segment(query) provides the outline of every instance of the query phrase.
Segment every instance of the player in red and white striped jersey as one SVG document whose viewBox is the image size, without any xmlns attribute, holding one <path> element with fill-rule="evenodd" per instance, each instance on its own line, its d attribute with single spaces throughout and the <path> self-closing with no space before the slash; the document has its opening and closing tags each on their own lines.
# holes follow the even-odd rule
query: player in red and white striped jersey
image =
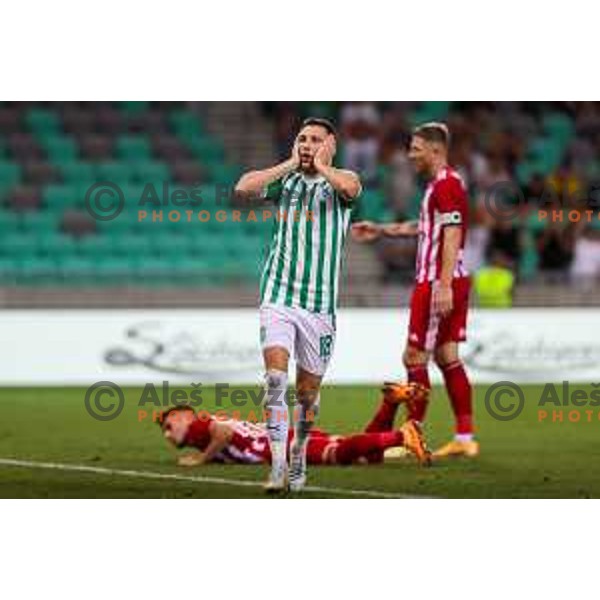
<svg viewBox="0 0 600 600">
<path fill-rule="evenodd" d="M 307 450 L 307 460 L 309 464 L 323 465 L 328 464 L 345 465 L 359 463 L 376 463 L 383 462 L 387 450 L 403 447 L 414 454 L 421 463 L 429 462 L 429 453 L 419 428 L 413 421 L 407 421 L 398 429 L 394 429 L 394 423 L 399 405 L 405 403 L 409 408 L 413 402 L 421 402 L 428 391 L 416 384 L 396 384 L 385 391 L 383 400 L 373 418 L 363 432 L 350 435 L 333 435 L 321 430 L 313 428 L 308 439 Z M 271 460 L 269 439 L 265 423 L 255 423 L 230 419 L 220 419 L 206 414 L 204 419 L 188 407 L 176 407 L 166 412 L 160 423 L 164 438 L 176 448 L 193 448 L 192 452 L 178 456 L 178 464 L 182 466 L 194 466 L 212 462 L 246 464 L 269 464 Z M 292 442 L 294 433 L 290 431 L 288 445 Z"/>
<path fill-rule="evenodd" d="M 411 300 L 408 339 L 403 359 L 410 380 L 430 388 L 428 365 L 431 355 L 442 372 L 456 421 L 455 439 L 434 453 L 434 457 L 462 455 L 472 457 L 479 453 L 479 445 L 473 438 L 472 397 L 471 385 L 458 352 L 458 343 L 465 341 L 470 283 L 463 259 L 468 217 L 468 201 L 465 186 L 460 176 L 448 163 L 449 134 L 446 125 L 441 123 L 428 123 L 417 128 L 413 133 L 409 154 L 417 172 L 427 178 L 427 185 L 422 203 L 418 222 L 397 223 L 384 225 L 367 222 L 358 223 L 353 226 L 353 236 L 358 242 L 372 241 L 381 236 L 418 236 L 415 286 Z M 409 418 L 421 422 L 425 417 L 427 402 L 415 404 Z"/>
</svg>

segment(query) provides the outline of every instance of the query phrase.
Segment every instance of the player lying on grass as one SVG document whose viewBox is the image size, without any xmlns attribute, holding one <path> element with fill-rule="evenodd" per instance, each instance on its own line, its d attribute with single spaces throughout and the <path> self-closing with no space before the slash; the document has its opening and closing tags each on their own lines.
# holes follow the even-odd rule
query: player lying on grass
<svg viewBox="0 0 600 600">
<path fill-rule="evenodd" d="M 422 401 L 427 392 L 421 386 L 414 384 L 389 384 L 384 390 L 382 402 L 373 418 L 362 433 L 347 435 L 333 435 L 313 427 L 307 441 L 307 462 L 314 465 L 340 465 L 382 463 L 386 457 L 393 458 L 390 449 L 404 448 L 413 454 L 421 464 L 429 464 L 429 454 L 421 430 L 414 421 L 408 420 L 398 429 L 393 428 L 399 405 Z M 200 419 L 190 407 L 174 407 L 164 414 L 160 425 L 165 439 L 176 448 L 192 448 L 192 451 L 178 456 L 177 463 L 181 466 L 196 466 L 213 462 L 245 464 L 270 464 L 271 458 L 269 439 L 265 424 L 231 420 L 221 420 L 213 417 Z M 293 441 L 293 431 L 289 432 L 288 445 Z"/>
</svg>

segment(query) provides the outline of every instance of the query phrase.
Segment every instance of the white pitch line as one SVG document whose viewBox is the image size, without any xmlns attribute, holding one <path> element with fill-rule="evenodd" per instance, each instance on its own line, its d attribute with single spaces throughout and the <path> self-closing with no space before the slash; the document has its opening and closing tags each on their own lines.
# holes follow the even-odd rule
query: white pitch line
<svg viewBox="0 0 600 600">
<path fill-rule="evenodd" d="M 202 476 L 193 476 L 145 471 L 115 469 L 76 464 L 71 464 L 40 462 L 6 458 L 0 458 L 0 466 L 90 473 L 106 475 L 148 479 L 183 481 L 188 482 L 243 487 L 262 488 L 262 483 L 256 481 Z M 417 499 L 426 497 L 417 495 L 399 494 L 376 490 L 363 490 L 333 487 L 313 486 L 305 486 L 305 491 L 309 492 L 331 494 L 341 494 L 360 497 L 407 499 Z"/>
</svg>

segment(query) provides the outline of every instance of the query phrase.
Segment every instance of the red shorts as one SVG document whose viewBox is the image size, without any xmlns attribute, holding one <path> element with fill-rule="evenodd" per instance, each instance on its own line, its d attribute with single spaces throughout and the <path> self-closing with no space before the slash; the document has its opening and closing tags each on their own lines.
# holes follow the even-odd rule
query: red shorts
<svg viewBox="0 0 600 600">
<path fill-rule="evenodd" d="M 434 314 L 431 309 L 432 289 L 434 282 L 425 282 L 416 284 L 411 298 L 408 343 L 412 346 L 424 351 L 432 351 L 436 348 L 448 342 L 464 342 L 466 338 L 466 332 L 470 286 L 470 279 L 466 277 L 454 278 L 452 282 L 453 294 L 453 308 L 450 314 L 442 318 Z"/>
</svg>

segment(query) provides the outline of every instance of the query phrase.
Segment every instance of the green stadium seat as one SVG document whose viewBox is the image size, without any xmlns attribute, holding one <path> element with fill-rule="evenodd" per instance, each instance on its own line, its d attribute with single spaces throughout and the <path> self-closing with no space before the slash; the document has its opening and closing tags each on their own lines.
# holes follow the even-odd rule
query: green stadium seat
<svg viewBox="0 0 600 600">
<path fill-rule="evenodd" d="M 540 137 L 531 142 L 527 150 L 527 156 L 530 161 L 535 164 L 537 169 L 544 174 L 548 174 L 554 170 L 560 164 L 564 151 L 561 143 L 550 137 Z"/>
<path fill-rule="evenodd" d="M 21 169 L 19 165 L 13 162 L 5 161 L 0 161 L 0 187 L 5 188 L 10 188 L 21 181 Z"/>
<path fill-rule="evenodd" d="M 64 180 L 67 183 L 91 185 L 95 180 L 94 170 L 91 164 L 78 161 L 74 161 L 70 162 L 64 162 L 59 167 Z"/>
<path fill-rule="evenodd" d="M 154 244 L 152 238 L 149 236 L 138 235 L 130 233 L 112 241 L 113 245 L 114 253 L 121 256 L 128 255 L 135 257 L 139 260 L 143 260 L 153 254 L 154 250 Z"/>
<path fill-rule="evenodd" d="M 515 171 L 516 173 L 517 181 L 522 185 L 527 184 L 532 178 L 536 174 L 540 173 L 538 166 L 530 161 L 521 161 L 516 167 Z"/>
<path fill-rule="evenodd" d="M 101 235 L 90 235 L 85 237 L 73 244 L 73 250 L 77 252 L 81 256 L 93 258 L 99 260 L 103 257 L 110 256 L 116 252 L 115 242 L 109 236 Z"/>
<path fill-rule="evenodd" d="M 60 221 L 59 216 L 55 213 L 47 211 L 40 211 L 36 212 L 30 212 L 19 214 L 19 223 L 21 231 L 38 235 L 48 232 L 57 230 Z"/>
<path fill-rule="evenodd" d="M 182 257 L 174 264 L 175 278 L 179 285 L 189 287 L 210 287 L 218 285 L 218 278 L 220 275 L 218 269 L 212 261 L 201 258 L 187 257 Z"/>
<path fill-rule="evenodd" d="M 75 240 L 70 236 L 56 232 L 49 232 L 37 236 L 38 253 L 51 258 L 55 258 L 74 255 L 77 247 Z"/>
<path fill-rule="evenodd" d="M 61 257 L 57 260 L 58 266 L 58 274 L 62 279 L 64 284 L 68 286 L 73 285 L 88 284 L 93 282 L 94 274 L 95 260 L 89 257 L 82 257 L 75 255 Z"/>
<path fill-rule="evenodd" d="M 372 220 L 379 222 L 391 220 L 393 216 L 391 209 L 388 208 L 385 194 L 377 190 L 365 190 L 362 195 L 360 201 L 360 205 L 358 209 L 360 219 Z"/>
<path fill-rule="evenodd" d="M 220 143 L 209 137 L 194 137 L 194 138 L 186 140 L 186 143 L 193 155 L 204 163 L 210 164 L 221 163 L 224 159 L 224 152 Z"/>
<path fill-rule="evenodd" d="M 101 163 L 94 167 L 95 177 L 100 181 L 105 181 L 112 182 L 120 186 L 127 184 L 133 181 L 135 177 L 135 172 L 131 165 L 126 162 L 116 161 Z"/>
<path fill-rule="evenodd" d="M 127 257 L 103 256 L 97 258 L 94 263 L 94 273 L 98 283 L 107 284 L 120 285 L 130 283 L 135 274 L 134 267 L 132 260 Z"/>
<path fill-rule="evenodd" d="M 338 107 L 337 106 L 337 102 L 327 101 L 302 101 L 301 106 L 302 114 L 306 117 L 313 115 L 317 115 L 334 120 L 336 119 Z"/>
<path fill-rule="evenodd" d="M 545 133 L 556 140 L 564 147 L 573 137 L 575 133 L 575 129 L 572 119 L 567 115 L 563 113 L 547 113 L 542 118 L 542 125 Z"/>
<path fill-rule="evenodd" d="M 0 234 L 4 235 L 8 232 L 14 232 L 17 228 L 19 224 L 19 219 L 17 214 L 9 210 L 0 209 Z"/>
<path fill-rule="evenodd" d="M 239 166 L 235 166 L 221 163 L 214 163 L 210 165 L 209 172 L 210 181 L 220 184 L 222 184 L 233 187 L 239 178 L 243 170 Z"/>
<path fill-rule="evenodd" d="M 590 224 L 591 228 L 595 230 L 600 231 L 600 218 L 598 218 L 598 213 L 596 213 L 592 218 L 590 222 Z"/>
<path fill-rule="evenodd" d="M 23 258 L 29 258 L 35 256 L 37 252 L 36 236 L 30 234 L 26 235 L 18 233 L 9 233 L 0 237 L 0 251 L 3 256 L 9 257 L 11 256 Z"/>
<path fill-rule="evenodd" d="M 526 229 L 535 234 L 544 230 L 547 226 L 547 222 L 539 218 L 538 210 L 534 209 L 528 214 L 524 220 L 524 222 Z"/>
<path fill-rule="evenodd" d="M 228 244 L 221 235 L 214 235 L 206 232 L 202 232 L 196 237 L 190 239 L 190 256 L 197 258 L 203 258 L 209 260 L 216 259 L 224 253 L 224 246 Z"/>
<path fill-rule="evenodd" d="M 176 268 L 175 263 L 171 258 L 154 256 L 150 257 L 146 257 L 138 262 L 136 269 L 137 278 L 142 283 L 150 285 L 162 284 L 172 279 Z"/>
<path fill-rule="evenodd" d="M 189 256 L 192 246 L 189 238 L 184 236 L 167 234 L 161 234 L 153 236 L 152 245 L 152 250 L 156 255 L 168 257 L 181 258 Z"/>
<path fill-rule="evenodd" d="M 44 137 L 39 140 L 40 144 L 43 148 L 48 156 L 49 160 L 59 165 L 66 162 L 76 162 L 78 158 L 78 149 L 77 145 L 73 139 L 68 137 L 52 135 Z"/>
<path fill-rule="evenodd" d="M 135 180 L 143 184 L 150 182 L 157 183 L 168 182 L 171 178 L 168 166 L 164 163 L 157 161 L 140 161 L 134 165 Z M 157 193 L 160 193 L 160 188 L 157 188 Z"/>
<path fill-rule="evenodd" d="M 203 134 L 203 128 L 202 123 L 196 115 L 184 109 L 173 111 L 169 114 L 168 121 L 175 132 L 181 137 L 191 136 L 189 139 Z"/>
<path fill-rule="evenodd" d="M 18 267 L 17 262 L 14 257 L 0 257 L 0 281 L 7 283 L 13 283 L 17 275 Z"/>
<path fill-rule="evenodd" d="M 61 129 L 60 121 L 56 113 L 50 110 L 36 109 L 31 109 L 26 113 L 25 121 L 29 129 L 35 133 L 47 134 L 48 133 L 59 133 Z"/>
<path fill-rule="evenodd" d="M 138 113 L 146 111 L 149 107 L 150 103 L 147 101 L 121 101 L 118 103 L 120 108 L 123 112 L 134 113 Z"/>
<path fill-rule="evenodd" d="M 45 187 L 42 195 L 43 203 L 48 209 L 60 211 L 67 207 L 75 206 L 83 203 L 83 198 L 79 186 L 68 184 L 51 184 Z"/>
<path fill-rule="evenodd" d="M 538 255 L 532 235 L 530 234 L 525 237 L 524 250 L 521 257 L 519 265 L 519 275 L 525 280 L 533 278 L 536 275 L 538 266 Z"/>
<path fill-rule="evenodd" d="M 16 260 L 16 277 L 18 282 L 27 285 L 55 285 L 57 279 L 58 273 L 56 262 L 53 258 L 45 257 L 37 257 L 24 260 Z"/>
<path fill-rule="evenodd" d="M 117 139 L 115 147 L 116 155 L 119 159 L 127 161 L 137 161 L 141 160 L 148 161 L 152 156 L 152 152 L 150 142 L 146 137 L 140 136 L 122 136 Z"/>
<path fill-rule="evenodd" d="M 115 218 L 109 221 L 98 221 L 98 227 L 100 234 L 108 235 L 115 239 L 121 236 L 130 234 L 139 225 L 137 211 L 126 208 Z"/>
</svg>

